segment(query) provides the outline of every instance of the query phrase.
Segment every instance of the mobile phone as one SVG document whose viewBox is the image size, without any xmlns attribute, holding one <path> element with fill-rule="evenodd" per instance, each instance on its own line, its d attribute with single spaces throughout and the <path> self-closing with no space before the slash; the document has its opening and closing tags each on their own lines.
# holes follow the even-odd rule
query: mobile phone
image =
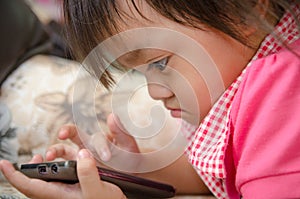
<svg viewBox="0 0 300 199">
<path fill-rule="evenodd" d="M 168 184 L 163 183 L 135 176 L 101 167 L 97 167 L 101 180 L 109 182 L 115 184 L 120 187 L 126 196 L 130 198 L 170 198 L 175 196 L 176 191 L 174 187 Z M 77 177 L 76 166 L 76 161 L 60 161 L 56 162 L 47 162 L 32 164 L 27 164 L 15 165 L 16 169 L 17 169 L 25 175 L 31 178 L 35 178 L 47 181 L 54 181 L 66 183 L 75 183 L 79 182 Z"/>
</svg>

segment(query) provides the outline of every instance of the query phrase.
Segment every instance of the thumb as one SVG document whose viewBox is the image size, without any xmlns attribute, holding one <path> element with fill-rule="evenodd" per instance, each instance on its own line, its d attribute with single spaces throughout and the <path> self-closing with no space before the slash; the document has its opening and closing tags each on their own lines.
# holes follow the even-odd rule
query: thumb
<svg viewBox="0 0 300 199">
<path fill-rule="evenodd" d="M 101 181 L 96 164 L 96 163 L 90 152 L 86 149 L 83 149 L 79 151 L 77 161 L 77 172 L 80 185 L 82 192 L 83 198 L 88 199 L 98 199 L 102 198 L 106 199 L 111 198 L 121 198 L 121 196 L 124 196 L 120 189 L 116 186 L 112 184 L 105 182 Z"/>
<path fill-rule="evenodd" d="M 83 149 L 79 151 L 77 161 L 77 172 L 79 181 L 82 192 L 83 198 L 89 199 L 93 199 L 98 197 L 103 193 L 101 193 L 103 189 L 103 183 L 100 179 L 96 165 L 95 161 L 92 156 L 90 152 L 86 149 Z"/>
<path fill-rule="evenodd" d="M 126 130 L 120 120 L 119 117 L 113 114 L 110 114 L 107 119 L 107 124 L 111 132 L 111 139 L 112 139 L 114 144 L 115 144 L 121 148 L 131 152 L 134 152 L 139 153 L 138 145 L 137 144 L 133 136 L 130 135 Z"/>
</svg>

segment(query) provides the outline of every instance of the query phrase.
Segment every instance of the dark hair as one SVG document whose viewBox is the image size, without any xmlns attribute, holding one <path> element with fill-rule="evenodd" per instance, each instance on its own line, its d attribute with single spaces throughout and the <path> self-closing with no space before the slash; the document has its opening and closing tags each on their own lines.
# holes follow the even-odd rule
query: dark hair
<svg viewBox="0 0 300 199">
<path fill-rule="evenodd" d="M 171 20 L 187 26 L 201 29 L 204 25 L 220 31 L 228 35 L 246 45 L 251 46 L 251 41 L 242 34 L 238 27 L 248 26 L 248 21 L 255 22 L 256 26 L 268 33 L 272 31 L 273 26 L 257 12 L 257 6 L 277 21 L 281 18 L 285 11 L 289 9 L 291 3 L 300 3 L 298 0 L 269 0 L 268 8 L 264 4 L 260 4 L 261 0 L 171 0 L 143 0 L 148 4 L 157 12 L 163 16 Z M 64 0 L 64 14 L 66 26 L 67 38 L 74 56 L 78 61 L 82 61 L 91 51 L 95 47 L 106 38 L 115 34 L 119 31 L 119 26 L 120 22 L 126 23 L 126 14 L 120 9 L 116 0 Z M 108 72 L 104 72 L 101 78 L 103 85 L 107 87 L 114 81 Z M 138 7 L 137 0 L 121 0 L 125 3 L 132 4 L 138 13 L 143 16 Z"/>
</svg>

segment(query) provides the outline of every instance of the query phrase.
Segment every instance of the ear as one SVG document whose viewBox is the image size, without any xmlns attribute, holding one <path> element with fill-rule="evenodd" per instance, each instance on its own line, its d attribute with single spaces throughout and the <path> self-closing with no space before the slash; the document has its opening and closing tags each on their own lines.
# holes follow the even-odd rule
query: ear
<svg viewBox="0 0 300 199">
<path fill-rule="evenodd" d="M 269 0 L 257 0 L 257 1 L 253 8 L 256 13 L 257 13 L 258 17 L 262 20 L 268 20 L 267 12 L 269 8 Z M 250 37 L 257 33 L 258 29 L 257 25 L 253 24 L 254 25 L 249 25 L 249 26 L 245 28 L 244 32 L 245 36 Z"/>
<path fill-rule="evenodd" d="M 260 16 L 262 18 L 266 18 L 267 12 L 269 8 L 270 4 L 269 6 L 269 0 L 258 0 L 254 8 Z"/>
</svg>

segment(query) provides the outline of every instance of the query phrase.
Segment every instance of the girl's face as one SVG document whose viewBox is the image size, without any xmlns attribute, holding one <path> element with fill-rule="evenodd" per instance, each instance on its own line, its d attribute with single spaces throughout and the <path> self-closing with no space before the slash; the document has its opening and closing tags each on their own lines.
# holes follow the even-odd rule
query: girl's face
<svg viewBox="0 0 300 199">
<path fill-rule="evenodd" d="M 142 13 L 148 20 L 140 16 L 130 4 L 122 3 L 121 7 L 131 18 L 126 19 L 126 24 L 123 28 L 124 31 L 153 27 L 157 28 L 155 34 L 150 33 L 143 35 L 131 37 L 128 41 L 131 43 L 147 42 L 147 47 L 128 52 L 118 58 L 118 62 L 127 68 L 138 70 L 144 74 L 148 83 L 148 89 L 150 96 L 154 99 L 162 101 L 173 117 L 182 118 L 192 124 L 198 125 L 220 95 L 238 76 L 254 54 L 254 50 L 250 49 L 228 36 L 215 30 L 206 27 L 202 30 L 181 25 L 167 19 L 159 15 L 145 3 L 138 4 Z M 177 32 L 172 40 L 172 34 L 166 34 L 163 30 L 160 35 L 160 28 L 165 28 Z M 182 35 L 182 40 L 176 36 Z M 156 49 L 154 43 L 159 45 Z M 190 42 L 185 42 L 187 37 Z M 214 83 L 219 82 L 217 86 Z"/>
</svg>

